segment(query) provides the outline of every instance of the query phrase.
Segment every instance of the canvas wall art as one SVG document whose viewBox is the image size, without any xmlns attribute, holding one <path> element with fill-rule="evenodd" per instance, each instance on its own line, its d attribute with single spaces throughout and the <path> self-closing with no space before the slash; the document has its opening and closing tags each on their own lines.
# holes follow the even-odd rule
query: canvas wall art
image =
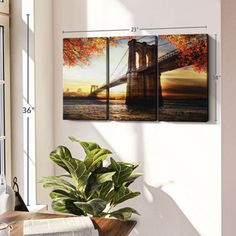
<svg viewBox="0 0 236 236">
<path fill-rule="evenodd" d="M 82 38 L 65 38 L 63 41 L 63 54 L 64 58 L 63 77 L 63 115 L 64 119 L 88 120 L 107 120 L 134 121 L 196 121 L 200 122 L 208 120 L 208 36 L 204 34 L 197 34 L 195 35 L 181 35 L 141 36 Z"/>
<path fill-rule="evenodd" d="M 107 57 L 106 52 L 107 38 L 68 38 L 63 40 L 63 55 L 64 59 L 63 76 L 63 115 L 64 119 L 77 120 L 106 120 L 107 118 L 108 109 L 106 84 L 107 78 Z M 104 87 L 106 89 L 100 89 Z"/>
<path fill-rule="evenodd" d="M 157 85 L 157 36 L 141 36 L 139 37 L 116 37 L 110 38 L 110 56 L 109 60 L 110 76 L 110 81 L 109 86 L 110 90 L 109 95 L 109 120 L 146 121 L 152 121 L 157 120 L 157 91 L 156 93 Z"/>
<path fill-rule="evenodd" d="M 208 121 L 208 36 L 204 34 L 197 34 L 195 35 L 165 35 L 159 36 L 158 47 L 158 51 L 159 81 L 159 121 L 178 121 L 201 122 Z"/>
</svg>

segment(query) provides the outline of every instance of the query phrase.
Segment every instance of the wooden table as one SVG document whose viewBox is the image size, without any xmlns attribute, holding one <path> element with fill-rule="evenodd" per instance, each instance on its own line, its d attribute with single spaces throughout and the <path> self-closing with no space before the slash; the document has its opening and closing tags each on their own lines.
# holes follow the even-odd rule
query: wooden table
<svg viewBox="0 0 236 236">
<path fill-rule="evenodd" d="M 36 213 L 22 212 L 16 211 L 9 211 L 0 216 L 0 222 L 3 222 L 11 225 L 13 228 L 11 232 L 11 236 L 19 236 L 23 235 L 23 220 L 44 219 L 56 218 L 69 217 L 73 217 L 75 216 L 58 214 Z M 100 236 L 127 236 L 132 230 L 136 224 L 136 221 L 127 221 L 125 222 L 113 219 L 97 218 L 92 218 L 92 220 L 96 229 L 98 229 L 99 233 Z"/>
</svg>

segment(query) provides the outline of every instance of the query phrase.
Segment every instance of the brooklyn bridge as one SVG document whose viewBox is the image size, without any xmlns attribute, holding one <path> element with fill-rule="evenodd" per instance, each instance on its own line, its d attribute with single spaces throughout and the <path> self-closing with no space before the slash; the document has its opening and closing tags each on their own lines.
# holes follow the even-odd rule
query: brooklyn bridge
<svg viewBox="0 0 236 236">
<path fill-rule="evenodd" d="M 93 98 L 103 91 L 126 83 L 126 105 L 147 105 L 154 106 L 157 104 L 157 100 L 160 106 L 163 100 L 162 94 L 162 90 L 160 81 L 160 77 L 162 73 L 180 68 L 178 61 L 181 55 L 180 51 L 176 49 L 167 53 L 162 56 L 158 58 L 158 53 L 157 42 L 156 38 L 153 42 L 141 42 L 137 39 L 133 39 L 128 42 L 128 48 L 115 68 L 116 71 L 122 60 L 128 52 L 128 61 L 125 67 L 127 70 L 117 77 L 111 80 L 108 84 L 104 84 L 103 86 L 99 87 L 96 85 L 92 85 L 91 88 L 89 97 Z M 184 66 L 192 65 L 190 63 Z M 111 75 L 111 78 L 114 73 L 114 71 Z"/>
</svg>

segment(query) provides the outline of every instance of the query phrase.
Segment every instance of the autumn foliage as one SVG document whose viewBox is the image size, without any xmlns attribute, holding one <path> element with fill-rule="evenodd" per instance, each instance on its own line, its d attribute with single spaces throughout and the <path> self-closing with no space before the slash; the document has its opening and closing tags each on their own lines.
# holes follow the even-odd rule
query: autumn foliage
<svg viewBox="0 0 236 236">
<path fill-rule="evenodd" d="M 169 40 L 170 44 L 175 46 L 178 51 L 179 49 L 180 53 L 178 56 L 178 65 L 181 67 L 189 66 L 192 65 L 195 72 L 206 72 L 207 68 L 207 55 L 208 51 L 207 42 L 207 36 L 205 35 L 200 34 L 198 35 L 171 35 L 161 36 L 162 41 L 163 40 Z"/>
<path fill-rule="evenodd" d="M 63 41 L 63 49 L 64 65 L 72 67 L 78 65 L 86 65 L 90 62 L 89 61 L 93 55 L 98 55 L 102 53 L 106 45 L 106 39 L 104 38 L 65 38 Z"/>
<path fill-rule="evenodd" d="M 67 66 L 72 67 L 78 65 L 82 66 L 85 65 L 89 65 L 89 62 L 92 57 L 102 55 L 106 46 L 107 41 L 106 38 L 100 37 L 95 37 L 91 38 L 65 38 L 63 41 L 63 51 L 64 65 Z M 116 46 L 119 38 L 117 37 L 113 37 L 115 38 L 109 38 L 109 45 L 112 46 Z"/>
</svg>

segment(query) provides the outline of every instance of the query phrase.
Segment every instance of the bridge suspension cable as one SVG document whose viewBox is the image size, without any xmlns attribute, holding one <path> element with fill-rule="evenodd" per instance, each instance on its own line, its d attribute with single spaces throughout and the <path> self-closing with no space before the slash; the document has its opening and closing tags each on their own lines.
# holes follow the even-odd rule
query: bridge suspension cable
<svg viewBox="0 0 236 236">
<path fill-rule="evenodd" d="M 110 78 L 112 78 L 119 67 L 121 63 L 125 57 L 129 49 L 128 47 L 127 49 L 122 56 L 120 60 L 112 73 L 111 72 Z M 138 36 L 136 40 L 138 41 L 148 36 L 140 36 L 139 38 Z M 151 43 L 157 41 L 154 39 L 147 41 L 147 43 Z M 120 75 L 121 71 L 122 73 L 124 69 L 127 65 L 127 62 L 126 64 L 119 73 L 118 75 Z"/>
<path fill-rule="evenodd" d="M 156 38 L 154 37 L 153 39 L 149 40 L 145 40 L 146 43 L 152 43 L 156 42 Z M 145 36 L 141 36 L 136 39 L 138 41 L 142 40 L 144 38 L 149 37 L 147 35 Z"/>
<path fill-rule="evenodd" d="M 165 46 L 169 44 L 169 42 L 161 44 L 158 45 L 158 47 L 160 47 Z"/>
<path fill-rule="evenodd" d="M 126 63 L 122 68 L 118 74 L 118 76 L 119 76 L 123 75 L 126 71 L 125 70 L 127 69 L 128 63 Z"/>
<path fill-rule="evenodd" d="M 127 68 L 128 63 L 126 63 L 122 68 L 120 71 L 114 79 L 109 82 L 112 83 L 118 80 L 125 74 L 126 74 L 126 71 L 125 71 Z"/>
<path fill-rule="evenodd" d="M 115 68 L 113 72 L 112 72 L 110 77 L 112 77 L 115 73 L 118 68 L 125 57 L 127 53 L 129 48 L 127 48 L 127 49 L 122 56 L 119 62 Z"/>
</svg>

